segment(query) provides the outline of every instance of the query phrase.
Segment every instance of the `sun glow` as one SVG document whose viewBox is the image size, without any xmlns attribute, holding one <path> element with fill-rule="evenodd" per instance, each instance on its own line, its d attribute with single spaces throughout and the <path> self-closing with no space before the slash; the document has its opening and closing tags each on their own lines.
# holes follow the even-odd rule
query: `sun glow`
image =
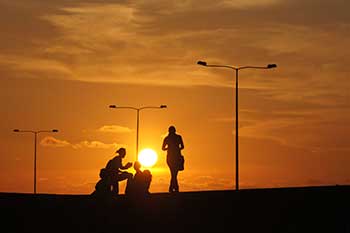
<svg viewBox="0 0 350 233">
<path fill-rule="evenodd" d="M 144 149 L 139 153 L 139 157 L 138 161 L 142 164 L 141 165 L 145 167 L 150 167 L 154 166 L 157 161 L 158 157 L 156 152 L 154 150 L 147 148 L 148 149 Z"/>
</svg>

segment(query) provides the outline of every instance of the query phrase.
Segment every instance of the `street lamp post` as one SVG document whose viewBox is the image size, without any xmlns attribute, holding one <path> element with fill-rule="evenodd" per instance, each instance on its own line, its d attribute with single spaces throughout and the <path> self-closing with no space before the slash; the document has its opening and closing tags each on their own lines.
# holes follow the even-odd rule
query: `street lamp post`
<svg viewBox="0 0 350 233">
<path fill-rule="evenodd" d="M 235 84 L 236 106 L 235 110 L 236 126 L 235 124 L 236 130 L 235 142 L 236 144 L 236 162 L 235 160 L 236 166 L 236 181 L 235 179 L 236 185 L 236 190 L 239 190 L 239 160 L 238 145 L 239 147 L 238 140 L 238 74 L 239 70 L 246 69 L 270 69 L 275 68 L 278 66 L 275 64 L 267 64 L 269 65 L 263 67 L 257 66 L 247 66 L 237 67 L 225 65 L 210 65 L 208 64 L 204 61 L 198 61 L 197 64 L 202 66 L 211 67 L 226 68 L 235 70 Z"/>
<path fill-rule="evenodd" d="M 57 129 L 49 130 L 41 130 L 37 131 L 29 130 L 23 130 L 15 129 L 12 131 L 19 133 L 30 133 L 34 134 L 34 194 L 36 194 L 36 178 L 37 156 L 37 137 L 39 133 L 48 132 L 58 132 L 58 130 Z"/>
<path fill-rule="evenodd" d="M 153 106 L 148 106 L 140 107 L 140 108 L 124 106 L 110 105 L 109 108 L 120 109 L 131 109 L 136 111 L 137 113 L 137 121 L 136 138 L 136 160 L 138 160 L 139 141 L 139 129 L 140 115 L 140 111 L 144 109 L 158 109 L 167 108 L 167 105 Z"/>
</svg>

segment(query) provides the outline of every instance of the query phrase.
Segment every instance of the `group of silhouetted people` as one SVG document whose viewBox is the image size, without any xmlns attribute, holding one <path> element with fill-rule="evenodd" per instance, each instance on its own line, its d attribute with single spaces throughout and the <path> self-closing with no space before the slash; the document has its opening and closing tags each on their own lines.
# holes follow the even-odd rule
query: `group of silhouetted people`
<svg viewBox="0 0 350 233">
<path fill-rule="evenodd" d="M 127 180 L 126 188 L 124 193 L 130 196 L 136 196 L 149 194 L 149 188 L 152 178 L 150 171 L 148 170 L 141 171 L 141 164 L 137 161 L 134 163 L 135 175 L 124 170 L 129 169 L 132 165 L 131 161 L 123 165 L 122 161 L 126 154 L 126 148 L 119 148 L 116 152 L 118 155 L 113 158 L 114 159 L 109 160 L 105 168 L 102 168 L 99 175 L 100 179 L 95 186 L 95 190 L 93 193 L 93 195 L 102 197 L 115 195 L 119 195 L 119 181 Z"/>
<path fill-rule="evenodd" d="M 119 193 L 119 182 L 125 180 L 126 182 L 125 194 L 129 196 L 144 196 L 150 193 L 149 190 L 152 179 L 152 175 L 149 169 L 141 171 L 141 165 L 137 160 L 133 165 L 130 161 L 124 165 L 122 161 L 126 155 L 126 148 L 119 148 L 116 152 L 118 155 L 108 161 L 107 165 L 100 170 L 100 179 L 95 186 L 94 196 L 102 197 L 118 195 Z M 184 170 L 184 157 L 181 152 L 184 148 L 184 144 L 181 136 L 177 134 L 174 126 L 170 126 L 168 130 L 168 135 L 163 139 L 162 150 L 167 152 L 167 159 L 166 157 L 167 164 L 170 170 L 171 176 L 169 187 L 169 193 L 179 192 L 179 186 L 177 178 L 178 172 Z M 135 172 L 134 174 L 124 171 L 133 166 Z"/>
</svg>

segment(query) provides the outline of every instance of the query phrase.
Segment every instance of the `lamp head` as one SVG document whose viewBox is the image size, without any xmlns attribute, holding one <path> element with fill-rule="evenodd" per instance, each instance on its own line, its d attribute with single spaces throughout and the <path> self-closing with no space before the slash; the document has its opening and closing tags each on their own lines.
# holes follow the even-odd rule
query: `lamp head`
<svg viewBox="0 0 350 233">
<path fill-rule="evenodd" d="M 110 105 L 109 108 L 117 108 L 117 106 L 115 105 Z"/>
<path fill-rule="evenodd" d="M 167 108 L 167 105 L 161 105 L 160 108 Z"/>
<path fill-rule="evenodd" d="M 277 65 L 275 64 L 268 64 L 267 67 L 268 69 L 277 68 Z"/>
<path fill-rule="evenodd" d="M 204 61 L 198 61 L 197 63 L 198 65 L 207 66 L 207 63 Z"/>
<path fill-rule="evenodd" d="M 58 130 L 57 129 L 53 129 L 52 132 L 58 132 Z"/>
<path fill-rule="evenodd" d="M 19 129 L 15 129 L 12 131 L 16 132 L 19 132 Z"/>
</svg>

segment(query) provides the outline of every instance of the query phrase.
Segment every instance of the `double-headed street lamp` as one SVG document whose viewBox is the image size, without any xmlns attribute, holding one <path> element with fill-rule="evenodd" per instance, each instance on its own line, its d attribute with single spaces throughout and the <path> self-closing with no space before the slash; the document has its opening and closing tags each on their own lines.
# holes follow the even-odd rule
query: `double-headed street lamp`
<svg viewBox="0 0 350 233">
<path fill-rule="evenodd" d="M 37 131 L 29 130 L 23 130 L 15 129 L 12 131 L 19 133 L 30 133 L 34 134 L 34 194 L 36 194 L 36 169 L 37 147 L 37 136 L 39 133 L 43 133 L 45 132 L 49 133 L 54 132 L 54 133 L 59 131 L 57 129 L 49 130 L 41 130 Z"/>
<path fill-rule="evenodd" d="M 236 93 L 236 119 L 236 138 L 235 136 L 236 142 L 236 190 L 239 190 L 239 162 L 238 157 L 239 159 L 238 148 L 238 100 L 238 72 L 239 70 L 248 69 L 270 69 L 275 68 L 278 66 L 275 64 L 267 64 L 269 65 L 263 67 L 257 66 L 247 66 L 237 67 L 226 65 L 218 65 L 208 64 L 204 61 L 198 61 L 197 64 L 200 65 L 208 67 L 228 68 L 234 70 L 235 70 L 236 82 L 236 89 L 235 87 Z"/>
<path fill-rule="evenodd" d="M 109 108 L 118 109 L 131 109 L 136 111 L 137 113 L 137 122 L 136 139 L 136 160 L 138 160 L 139 141 L 139 125 L 140 111 L 144 109 L 160 109 L 167 108 L 167 106 L 166 105 L 154 106 L 148 106 L 140 107 L 140 108 L 124 106 L 110 105 Z"/>
</svg>

